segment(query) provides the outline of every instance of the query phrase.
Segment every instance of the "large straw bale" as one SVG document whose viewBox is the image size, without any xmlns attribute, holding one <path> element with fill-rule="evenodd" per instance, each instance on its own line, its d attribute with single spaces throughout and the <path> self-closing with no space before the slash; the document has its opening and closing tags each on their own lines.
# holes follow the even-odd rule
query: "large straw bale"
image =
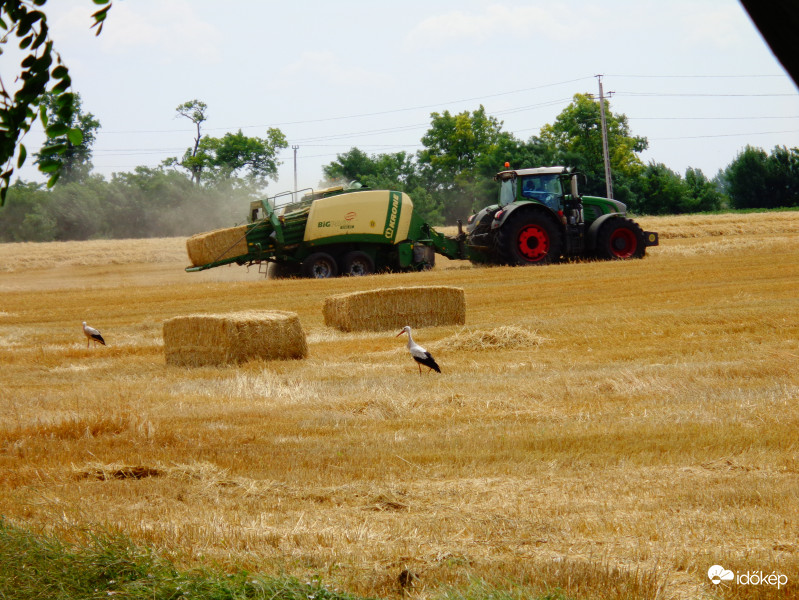
<svg viewBox="0 0 799 600">
<path fill-rule="evenodd" d="M 167 364 L 182 366 L 223 365 L 255 359 L 267 360 L 305 358 L 308 352 L 306 339 L 297 314 L 283 311 L 246 311 L 226 314 L 197 314 L 175 317 L 164 322 L 163 327 L 164 346 Z"/>
<path fill-rule="evenodd" d="M 463 325 L 465 321 L 465 298 L 464 289 L 444 286 L 421 286 L 413 287 L 387 288 L 343 294 L 327 297 L 323 307 L 324 324 L 346 332 L 367 330 L 378 331 L 400 328 L 406 325 L 417 327 L 445 325 Z"/>
<path fill-rule="evenodd" d="M 230 258 L 248 254 L 246 235 L 248 224 L 235 227 L 220 229 L 208 232 L 196 234 L 187 239 L 186 244 L 188 256 L 193 266 L 200 266 L 226 258 Z"/>
</svg>

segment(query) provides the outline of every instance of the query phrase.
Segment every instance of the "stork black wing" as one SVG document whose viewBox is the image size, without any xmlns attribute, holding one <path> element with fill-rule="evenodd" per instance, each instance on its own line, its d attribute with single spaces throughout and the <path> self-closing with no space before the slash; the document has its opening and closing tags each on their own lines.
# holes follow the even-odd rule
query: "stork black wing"
<svg viewBox="0 0 799 600">
<path fill-rule="evenodd" d="M 440 367 L 433 358 L 429 352 L 425 352 L 425 356 L 421 357 L 413 356 L 414 360 L 418 363 L 436 371 L 436 372 L 441 373 Z"/>
</svg>

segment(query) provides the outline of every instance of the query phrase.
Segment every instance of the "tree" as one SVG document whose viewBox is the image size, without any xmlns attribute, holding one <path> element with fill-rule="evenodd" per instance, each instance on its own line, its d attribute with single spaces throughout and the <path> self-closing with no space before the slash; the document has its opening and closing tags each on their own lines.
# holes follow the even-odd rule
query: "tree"
<svg viewBox="0 0 799 600">
<path fill-rule="evenodd" d="M 725 171 L 725 176 L 732 205 L 735 208 L 770 208 L 772 205 L 768 190 L 769 186 L 768 182 L 769 178 L 768 155 L 764 150 L 747 145 L 730 164 Z"/>
<path fill-rule="evenodd" d="M 200 143 L 202 139 L 201 128 L 202 123 L 207 120 L 207 105 L 200 100 L 194 99 L 181 104 L 175 109 L 178 115 L 189 119 L 196 125 L 196 135 L 193 148 L 188 149 L 179 163 L 176 158 L 167 159 L 169 165 L 179 165 L 186 169 L 190 172 L 193 181 L 199 185 L 201 181 L 202 171 L 205 165 L 205 158 L 202 154 L 198 156 Z"/>
<path fill-rule="evenodd" d="M 336 160 L 323 167 L 323 173 L 328 182 L 348 183 L 354 180 L 370 188 L 377 189 L 387 189 L 406 192 L 412 199 L 415 212 L 429 224 L 438 224 L 442 223 L 442 206 L 432 194 L 424 187 L 418 166 L 413 156 L 403 152 L 369 155 L 357 148 L 353 148 L 347 152 L 338 155 Z"/>
<path fill-rule="evenodd" d="M 79 131 L 81 135 L 77 136 L 67 134 L 54 137 L 48 143 L 64 145 L 64 152 L 43 158 L 41 153 L 37 154 L 37 163 L 41 160 L 50 160 L 59 163 L 60 181 L 70 182 L 85 179 L 91 169 L 92 146 L 96 138 L 96 132 L 100 127 L 100 123 L 92 113 L 83 113 L 81 99 L 78 93 L 73 96 L 70 116 L 67 121 L 59 112 L 58 98 L 53 94 L 48 92 L 43 95 L 41 104 L 51 126 L 60 125 L 62 130 L 65 128 L 69 131 Z"/>
<path fill-rule="evenodd" d="M 698 212 L 715 211 L 721 209 L 726 199 L 719 187 L 717 182 L 709 180 L 700 169 L 687 168 L 685 176 L 685 182 L 688 188 L 688 192 L 687 203 L 682 207 L 684 212 Z"/>
<path fill-rule="evenodd" d="M 784 146 L 778 146 L 773 149 L 768 161 L 768 175 L 775 206 L 786 207 L 794 207 L 799 206 L 799 148 L 788 148 Z"/>
<path fill-rule="evenodd" d="M 336 182 L 347 183 L 351 181 L 356 180 L 367 186 L 366 178 L 377 174 L 376 160 L 374 155 L 371 157 L 357 147 L 353 147 L 347 152 L 342 154 L 338 154 L 336 159 L 323 167 L 323 174 L 329 183 Z"/>
<path fill-rule="evenodd" d="M 203 138 L 200 147 L 213 178 L 227 180 L 244 174 L 252 183 L 263 184 L 270 178 L 277 181 L 277 171 L 280 163 L 277 159 L 278 149 L 285 149 L 288 145 L 284 134 L 278 128 L 268 128 L 266 138 L 244 136 L 241 130 L 234 134 L 228 132 L 221 138 Z"/>
<path fill-rule="evenodd" d="M 495 153 L 500 145 L 509 141 L 508 135 L 501 131 L 502 123 L 494 117 L 488 116 L 482 104 L 477 110 L 453 115 L 447 111 L 431 114 L 431 126 L 421 140 L 425 148 L 417 153 L 422 176 L 429 191 L 441 199 L 445 218 L 449 222 L 467 215 L 476 209 L 485 205 L 492 196 L 493 183 L 484 177 L 485 157 Z"/>
<path fill-rule="evenodd" d="M 17 90 L 10 90 L 0 77 L 0 164 L 4 165 L 0 174 L 0 207 L 4 204 L 13 172 L 24 164 L 28 153 L 21 140 L 30 129 L 37 116 L 36 108 L 43 94 L 49 91 L 55 96 L 56 111 L 62 121 L 70 121 L 74 105 L 69 72 L 56 51 L 50 38 L 46 15 L 41 9 L 48 0 L 0 0 L 0 26 L 5 32 L 0 39 L 0 53 L 13 34 L 19 39 L 18 48 L 29 53 L 20 62 L 20 72 L 16 78 L 21 84 Z M 50 142 L 39 153 L 38 169 L 49 176 L 48 186 L 52 186 L 59 177 L 61 165 L 55 158 L 68 150 L 63 143 L 54 143 L 54 139 L 66 135 L 74 145 L 81 142 L 79 129 L 68 129 L 62 124 L 49 124 L 44 110 L 38 111 Z M 104 6 L 92 15 L 98 36 L 111 5 L 110 0 L 93 0 L 96 5 Z"/>
<path fill-rule="evenodd" d="M 688 187 L 679 174 L 671 170 L 662 163 L 651 162 L 641 172 L 635 186 L 638 192 L 638 200 L 633 207 L 637 212 L 656 215 L 671 214 L 681 212 L 680 208 L 686 204 L 686 199 L 689 195 Z"/>
<path fill-rule="evenodd" d="M 799 148 L 775 147 L 770 155 L 762 149 L 746 146 L 725 170 L 724 175 L 732 205 L 736 208 L 770 208 L 790 206 L 799 206 Z"/>
<path fill-rule="evenodd" d="M 540 140 L 549 147 L 549 153 L 557 163 L 572 167 L 587 175 L 585 193 L 605 196 L 605 183 L 600 110 L 599 101 L 586 94 L 576 94 L 571 104 L 560 113 L 553 124 L 548 124 L 541 128 Z M 622 201 L 630 201 L 629 192 L 632 182 L 642 173 L 643 165 L 637 154 L 649 147 L 646 138 L 631 135 L 626 115 L 614 115 L 606 101 L 606 119 L 609 154 L 615 193 Z"/>
<path fill-rule="evenodd" d="M 193 147 L 187 149 L 180 161 L 175 157 L 164 160 L 163 165 L 169 167 L 181 167 L 189 172 L 193 181 L 199 185 L 205 176 L 216 181 L 228 181 L 244 172 L 249 181 L 260 185 L 270 178 L 277 180 L 277 169 L 280 163 L 277 159 L 277 151 L 288 146 L 284 135 L 278 128 L 268 128 L 266 138 L 244 136 L 240 129 L 236 134 L 228 133 L 221 138 L 215 138 L 202 135 L 201 126 L 208 118 L 208 107 L 204 102 L 195 99 L 179 105 L 176 109 L 177 114 L 192 121 L 196 127 L 196 134 Z"/>
</svg>

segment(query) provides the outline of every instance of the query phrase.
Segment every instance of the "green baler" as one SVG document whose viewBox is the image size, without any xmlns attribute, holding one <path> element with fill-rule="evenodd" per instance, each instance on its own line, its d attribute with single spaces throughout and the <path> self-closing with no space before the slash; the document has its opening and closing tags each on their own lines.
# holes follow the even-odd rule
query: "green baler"
<svg viewBox="0 0 799 600">
<path fill-rule="evenodd" d="M 408 195 L 399 191 L 376 190 L 349 191 L 336 187 L 306 194 L 300 202 L 280 205 L 280 197 L 252 203 L 248 226 L 193 236 L 187 243 L 190 257 L 200 256 L 187 271 L 199 271 L 230 263 L 242 264 L 272 263 L 269 270 L 274 277 L 298 274 L 318 278 L 333 277 L 337 275 L 361 275 L 388 270 L 419 270 L 434 266 L 436 253 L 452 258 L 466 258 L 465 233 L 454 237 L 445 236 L 428 225 L 414 212 L 412 201 Z M 211 254 L 194 251 L 192 247 L 201 244 L 209 247 Z M 214 234 L 213 244 L 206 238 Z"/>
</svg>

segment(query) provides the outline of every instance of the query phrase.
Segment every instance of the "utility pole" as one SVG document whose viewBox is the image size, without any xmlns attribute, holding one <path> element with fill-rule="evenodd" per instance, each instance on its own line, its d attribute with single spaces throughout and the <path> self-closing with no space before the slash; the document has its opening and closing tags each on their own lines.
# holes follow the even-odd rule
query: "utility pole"
<svg viewBox="0 0 799 600">
<path fill-rule="evenodd" d="M 613 198 L 612 182 L 607 133 L 603 87 L 602 82 L 602 75 L 596 75 L 599 86 L 599 93 L 600 111 L 602 132 L 603 152 L 604 165 L 606 185 L 606 194 L 608 198 Z"/>
<path fill-rule="evenodd" d="M 299 147 L 298 145 L 292 145 L 293 152 L 294 158 L 294 186 L 293 201 L 296 202 L 297 200 L 297 190 L 298 186 L 297 169 L 297 151 Z"/>
</svg>

